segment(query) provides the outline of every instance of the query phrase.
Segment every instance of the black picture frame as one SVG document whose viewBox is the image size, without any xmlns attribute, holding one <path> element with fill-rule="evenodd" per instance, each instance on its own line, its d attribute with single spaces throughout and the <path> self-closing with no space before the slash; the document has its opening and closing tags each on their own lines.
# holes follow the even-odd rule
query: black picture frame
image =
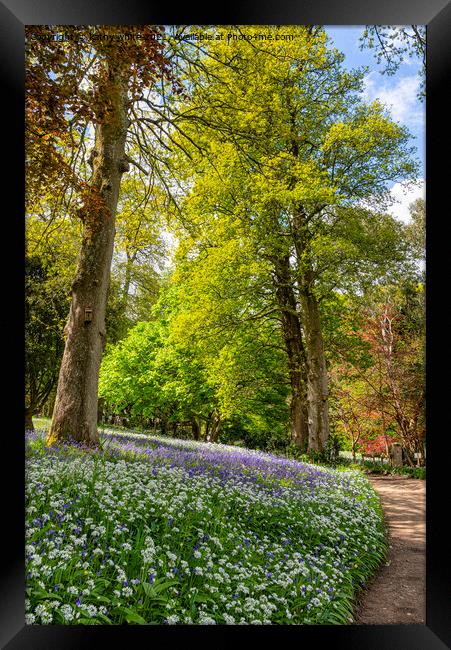
<svg viewBox="0 0 451 650">
<path fill-rule="evenodd" d="M 445 428 L 448 392 L 450 309 L 447 295 L 449 240 L 444 233 L 449 211 L 450 168 L 449 164 L 451 100 L 448 92 L 450 84 L 451 3 L 444 0 L 404 0 L 363 3 L 359 0 L 300 1 L 280 0 L 273 4 L 267 0 L 234 2 L 198 9 L 190 3 L 179 11 L 154 3 L 141 4 L 136 0 L 73 0 L 64 3 L 56 0 L 4 0 L 0 4 L 0 62 L 4 92 L 1 104 L 4 110 L 3 133 L 11 136 L 1 155 L 3 190 L 2 256 L 3 300 L 0 316 L 3 347 L 10 354 L 11 362 L 3 364 L 5 414 L 3 419 L 2 560 L 0 600 L 0 644 L 5 650 L 98 648 L 115 641 L 118 645 L 143 643 L 151 647 L 160 643 L 190 646 L 201 643 L 217 649 L 235 643 L 258 645 L 266 642 L 318 647 L 329 642 L 332 648 L 409 650 L 442 649 L 451 646 L 451 583 L 449 535 L 446 531 L 448 482 L 447 471 L 450 455 L 450 434 Z M 23 397 L 24 247 L 24 26 L 31 24 L 323 24 L 328 25 L 401 24 L 427 24 L 426 145 L 427 259 L 427 417 L 428 431 L 426 625 L 326 626 L 283 626 L 270 628 L 258 626 L 112 626 L 25 626 L 24 620 L 24 444 L 22 431 L 18 424 L 23 416 Z"/>
</svg>

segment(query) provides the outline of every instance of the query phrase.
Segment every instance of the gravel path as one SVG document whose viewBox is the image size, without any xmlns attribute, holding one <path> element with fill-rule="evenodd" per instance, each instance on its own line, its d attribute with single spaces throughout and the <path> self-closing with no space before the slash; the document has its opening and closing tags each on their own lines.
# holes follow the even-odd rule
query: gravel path
<svg viewBox="0 0 451 650">
<path fill-rule="evenodd" d="M 355 611 L 355 625 L 386 624 L 425 624 L 425 481 L 395 476 L 382 476 L 370 477 L 370 481 L 380 496 L 388 529 L 389 552 L 385 562 L 361 595 Z"/>
</svg>

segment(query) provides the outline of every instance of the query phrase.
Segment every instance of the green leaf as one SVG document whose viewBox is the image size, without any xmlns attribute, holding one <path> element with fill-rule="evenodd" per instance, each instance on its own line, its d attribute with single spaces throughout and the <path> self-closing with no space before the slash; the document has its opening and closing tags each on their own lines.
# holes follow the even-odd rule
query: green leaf
<svg viewBox="0 0 451 650">
<path fill-rule="evenodd" d="M 178 584 L 178 580 L 172 579 L 167 581 L 157 584 L 153 587 L 154 591 L 155 594 L 160 592 L 169 587 L 173 585 Z"/>
<path fill-rule="evenodd" d="M 81 618 L 77 620 L 77 624 L 86 625 L 100 625 L 101 623 L 97 620 L 94 618 Z"/>
<path fill-rule="evenodd" d="M 112 621 L 106 615 L 102 614 L 99 612 L 98 614 L 97 612 L 96 618 L 97 618 L 104 622 L 105 624 L 110 625 L 112 624 Z"/>
<path fill-rule="evenodd" d="M 105 596 L 99 595 L 94 592 L 92 592 L 92 595 L 94 595 L 96 603 L 97 602 L 110 603 L 112 599 Z"/>
<path fill-rule="evenodd" d="M 55 592 L 47 592 L 43 590 L 39 589 L 31 591 L 31 599 L 37 600 L 52 599 L 58 600 L 62 600 L 62 596 L 58 594 Z"/>
<path fill-rule="evenodd" d="M 138 614 L 134 611 L 128 608 L 124 607 L 118 607 L 115 611 L 123 614 L 125 619 L 128 623 L 147 624 L 144 618 L 143 618 Z"/>
<path fill-rule="evenodd" d="M 158 596 L 154 586 L 151 585 L 147 583 L 143 583 L 142 585 L 145 593 L 147 597 L 149 597 L 152 601 L 153 602 L 159 602 L 166 603 L 168 599 L 163 596 Z"/>
<path fill-rule="evenodd" d="M 215 599 L 210 596 L 208 596 L 204 594 L 196 594 L 193 599 L 193 602 L 210 602 L 214 603 L 216 602 Z"/>
</svg>

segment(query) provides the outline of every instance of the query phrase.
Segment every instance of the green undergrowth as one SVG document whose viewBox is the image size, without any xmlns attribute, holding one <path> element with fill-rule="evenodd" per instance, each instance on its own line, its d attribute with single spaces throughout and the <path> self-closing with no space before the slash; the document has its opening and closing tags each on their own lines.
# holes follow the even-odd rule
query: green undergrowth
<svg viewBox="0 0 451 650">
<path fill-rule="evenodd" d="M 27 623 L 33 624 L 347 624 L 352 618 L 356 596 L 384 559 L 386 548 L 382 513 L 379 498 L 365 476 L 352 469 L 331 469 L 230 446 L 105 433 L 102 451 L 90 451 L 68 446 L 48 450 L 39 432 L 29 437 L 27 465 Z"/>
</svg>

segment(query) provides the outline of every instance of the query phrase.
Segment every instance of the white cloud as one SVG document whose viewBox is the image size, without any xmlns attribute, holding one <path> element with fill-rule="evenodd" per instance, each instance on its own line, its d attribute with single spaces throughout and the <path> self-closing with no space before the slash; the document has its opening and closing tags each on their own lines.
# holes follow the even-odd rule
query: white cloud
<svg viewBox="0 0 451 650">
<path fill-rule="evenodd" d="M 422 198 L 425 199 L 425 183 L 423 179 L 418 180 L 419 185 L 417 186 L 406 189 L 403 183 L 398 182 L 391 188 L 390 193 L 395 201 L 393 205 L 388 208 L 388 212 L 396 218 L 404 223 L 408 223 L 410 219 L 409 205 L 418 198 Z"/>
<path fill-rule="evenodd" d="M 425 117 L 424 106 L 418 100 L 417 95 L 420 81 L 418 75 L 406 76 L 402 77 L 394 83 L 390 83 L 386 77 L 382 82 L 380 75 L 373 71 L 364 77 L 364 97 L 366 101 L 370 102 L 378 99 L 388 107 L 394 120 L 410 126 L 424 123 Z"/>
</svg>

